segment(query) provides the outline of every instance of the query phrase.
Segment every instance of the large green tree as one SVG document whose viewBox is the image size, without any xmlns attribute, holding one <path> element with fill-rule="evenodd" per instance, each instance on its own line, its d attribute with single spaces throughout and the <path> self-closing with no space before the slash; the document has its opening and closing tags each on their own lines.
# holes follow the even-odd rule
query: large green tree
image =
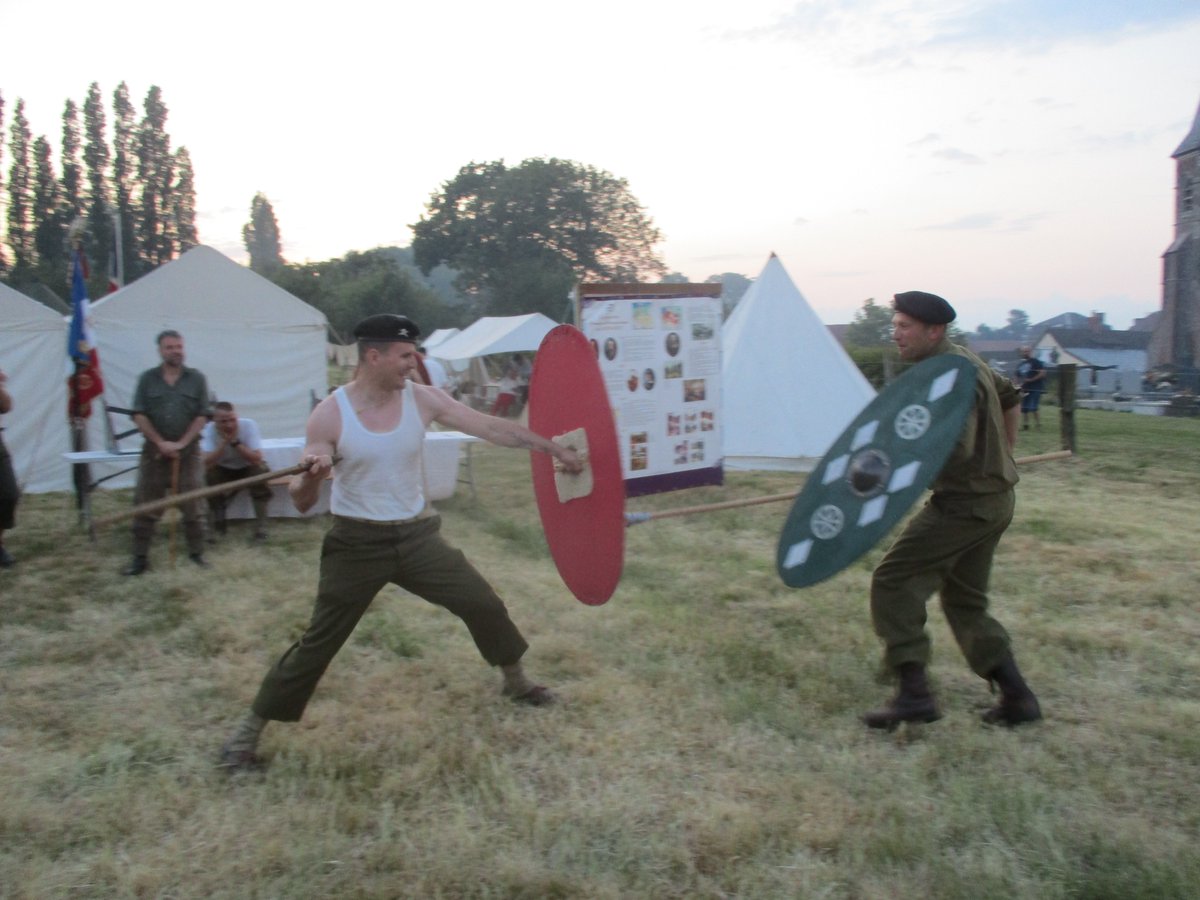
<svg viewBox="0 0 1200 900">
<path fill-rule="evenodd" d="M 853 321 L 847 326 L 843 340 L 846 345 L 858 347 L 886 347 L 891 345 L 892 321 L 893 312 L 891 308 L 878 305 L 873 298 L 868 298 L 855 314 Z"/>
<path fill-rule="evenodd" d="M 727 317 L 733 310 L 752 284 L 752 279 L 740 273 L 726 272 L 719 274 L 712 275 L 705 279 L 705 283 L 722 285 L 721 299 L 723 310 L 723 314 Z"/>
<path fill-rule="evenodd" d="M 270 201 L 263 193 L 259 191 L 252 200 L 249 222 L 243 226 L 243 240 L 250 259 L 250 269 L 270 279 L 285 265 L 282 249 L 280 229 Z"/>
<path fill-rule="evenodd" d="M 283 266 L 273 278 L 274 283 L 319 309 L 325 314 L 335 334 L 344 342 L 350 342 L 354 325 L 369 315 L 388 312 L 410 316 L 427 335 L 437 328 L 467 325 L 465 309 L 447 307 L 431 289 L 417 283 L 389 248 L 381 248 L 361 253 L 351 253 L 342 259 Z"/>
<path fill-rule="evenodd" d="M 503 161 L 467 164 L 430 199 L 426 214 L 414 226 L 413 252 L 418 266 L 426 274 L 441 263 L 457 269 L 462 289 L 482 296 L 489 311 L 508 314 L 538 311 L 562 319 L 570 290 L 576 280 L 635 281 L 663 275 L 666 268 L 653 249 L 662 237 L 630 190 L 626 181 L 596 168 L 568 160 L 538 158 L 509 167 Z"/>
</svg>

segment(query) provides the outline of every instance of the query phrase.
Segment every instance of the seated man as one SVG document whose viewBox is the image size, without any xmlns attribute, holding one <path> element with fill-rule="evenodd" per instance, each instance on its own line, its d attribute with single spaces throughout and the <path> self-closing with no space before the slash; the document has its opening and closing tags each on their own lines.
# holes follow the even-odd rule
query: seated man
<svg viewBox="0 0 1200 900">
<path fill-rule="evenodd" d="M 253 419 L 239 418 L 232 403 L 221 401 L 215 403 L 212 421 L 205 425 L 201 433 L 200 444 L 208 486 L 222 484 L 268 472 L 268 467 L 264 464 L 259 429 Z M 258 543 L 266 540 L 267 505 L 271 497 L 271 489 L 264 481 L 249 487 L 257 522 L 254 539 Z M 223 535 L 226 531 L 226 504 L 237 493 L 235 491 L 210 497 L 208 501 L 216 532 Z"/>
</svg>

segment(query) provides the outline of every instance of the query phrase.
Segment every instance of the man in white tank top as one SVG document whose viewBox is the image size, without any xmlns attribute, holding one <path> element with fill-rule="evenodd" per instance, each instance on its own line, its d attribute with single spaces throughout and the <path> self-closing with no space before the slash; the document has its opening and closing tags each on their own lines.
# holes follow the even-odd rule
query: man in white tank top
<svg viewBox="0 0 1200 900">
<path fill-rule="evenodd" d="M 298 721 L 323 674 L 380 589 L 391 582 L 462 618 L 484 659 L 503 673 L 503 693 L 518 702 L 539 706 L 553 702 L 554 694 L 526 677 L 520 660 L 529 646 L 510 619 L 503 601 L 460 552 L 441 539 L 439 518 L 427 504 L 423 489 L 422 450 L 425 429 L 432 421 L 506 447 L 530 449 L 551 454 L 567 472 L 580 472 L 583 466 L 575 453 L 510 420 L 489 416 L 461 404 L 444 391 L 409 380 L 417 367 L 419 328 L 404 316 L 382 314 L 369 317 L 355 327 L 360 362 L 354 380 L 324 399 L 310 414 L 302 463 L 309 469 L 293 478 L 289 493 L 301 513 L 315 505 L 322 481 L 333 471 L 331 510 L 335 521 L 323 541 L 317 601 L 308 628 L 267 673 L 248 714 L 221 748 L 220 763 L 231 770 L 252 769 L 263 765 L 256 751 L 266 721 Z"/>
</svg>

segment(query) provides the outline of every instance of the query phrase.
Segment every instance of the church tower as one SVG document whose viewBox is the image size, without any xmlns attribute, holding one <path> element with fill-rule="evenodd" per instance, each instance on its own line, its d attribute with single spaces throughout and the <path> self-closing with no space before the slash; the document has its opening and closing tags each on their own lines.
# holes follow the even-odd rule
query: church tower
<svg viewBox="0 0 1200 900">
<path fill-rule="evenodd" d="M 1172 155 L 1176 162 L 1175 239 L 1163 256 L 1163 308 L 1149 347 L 1148 362 L 1151 367 L 1168 366 L 1194 374 L 1200 363 L 1200 107 L 1190 131 Z"/>
</svg>

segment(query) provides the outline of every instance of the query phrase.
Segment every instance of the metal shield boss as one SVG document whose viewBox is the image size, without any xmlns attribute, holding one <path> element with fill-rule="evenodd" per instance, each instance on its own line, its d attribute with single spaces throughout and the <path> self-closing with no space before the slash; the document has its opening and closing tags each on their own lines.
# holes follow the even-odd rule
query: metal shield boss
<svg viewBox="0 0 1200 900">
<path fill-rule="evenodd" d="M 553 460 L 548 454 L 537 452 L 530 454 L 535 495 L 548 546 L 562 580 L 575 597 L 587 605 L 604 604 L 615 592 L 623 567 L 625 533 L 624 510 L 625 494 L 615 422 L 603 379 L 592 343 L 573 325 L 560 325 L 546 334 L 536 354 L 529 390 L 529 428 L 550 440 L 581 429 L 586 433 L 587 465 L 591 470 L 591 489 L 586 495 L 563 499 L 556 484 Z"/>
<path fill-rule="evenodd" d="M 940 471 L 958 441 L 973 403 L 977 371 L 972 361 L 955 354 L 941 354 L 917 364 L 880 393 L 839 436 L 810 476 L 794 503 L 782 531 L 777 552 L 777 569 L 785 585 L 802 588 L 835 575 L 873 547 L 906 513 Z"/>
</svg>

